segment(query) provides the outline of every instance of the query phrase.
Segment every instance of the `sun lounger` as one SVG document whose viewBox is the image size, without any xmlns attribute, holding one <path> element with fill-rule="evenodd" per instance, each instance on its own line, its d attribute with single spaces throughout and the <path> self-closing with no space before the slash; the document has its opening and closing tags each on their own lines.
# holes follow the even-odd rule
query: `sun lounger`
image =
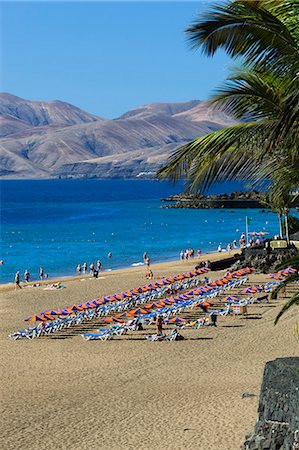
<svg viewBox="0 0 299 450">
<path fill-rule="evenodd" d="M 87 333 L 80 335 L 86 340 L 99 340 L 103 341 L 112 339 L 112 334 L 111 336 L 110 330 L 106 330 L 105 332 L 101 333 Z"/>
</svg>

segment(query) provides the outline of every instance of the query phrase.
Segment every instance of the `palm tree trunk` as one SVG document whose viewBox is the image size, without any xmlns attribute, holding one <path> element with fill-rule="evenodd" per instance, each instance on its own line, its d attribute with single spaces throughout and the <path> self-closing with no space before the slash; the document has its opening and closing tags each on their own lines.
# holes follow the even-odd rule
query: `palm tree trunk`
<svg viewBox="0 0 299 450">
<path fill-rule="evenodd" d="M 283 234 L 282 219 L 282 213 L 280 212 L 278 212 L 279 224 L 279 230 L 280 238 L 283 238 Z"/>
<path fill-rule="evenodd" d="M 289 246 L 290 239 L 289 241 L 289 236 L 288 221 L 288 211 L 286 211 L 285 214 L 285 223 L 286 237 L 287 243 Z"/>
</svg>

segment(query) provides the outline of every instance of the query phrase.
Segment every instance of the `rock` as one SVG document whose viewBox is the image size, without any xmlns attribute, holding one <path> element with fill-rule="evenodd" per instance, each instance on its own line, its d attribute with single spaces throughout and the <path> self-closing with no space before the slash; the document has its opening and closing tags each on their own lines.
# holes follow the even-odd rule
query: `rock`
<svg viewBox="0 0 299 450">
<path fill-rule="evenodd" d="M 258 410 L 259 416 L 253 433 L 247 436 L 242 449 L 247 450 L 293 450 L 298 449 L 299 445 L 299 376 L 298 372 L 299 362 L 299 358 L 293 357 L 288 358 L 283 358 L 268 362 L 265 367 Z"/>
</svg>

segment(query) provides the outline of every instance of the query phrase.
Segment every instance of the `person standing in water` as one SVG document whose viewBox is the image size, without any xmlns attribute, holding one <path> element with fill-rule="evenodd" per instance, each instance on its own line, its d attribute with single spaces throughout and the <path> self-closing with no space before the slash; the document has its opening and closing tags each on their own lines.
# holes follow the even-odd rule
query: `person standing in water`
<svg viewBox="0 0 299 450">
<path fill-rule="evenodd" d="M 40 279 L 43 280 L 44 278 L 44 270 L 41 266 L 40 268 L 39 275 L 40 275 Z"/>
</svg>

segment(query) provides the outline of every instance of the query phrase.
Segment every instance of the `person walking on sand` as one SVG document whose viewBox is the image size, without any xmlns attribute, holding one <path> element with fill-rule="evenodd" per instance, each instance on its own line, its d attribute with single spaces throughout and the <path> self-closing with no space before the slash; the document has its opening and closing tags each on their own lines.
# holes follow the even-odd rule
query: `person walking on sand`
<svg viewBox="0 0 299 450">
<path fill-rule="evenodd" d="M 219 244 L 218 248 L 218 252 L 222 252 L 222 248 L 220 244 Z"/>
<path fill-rule="evenodd" d="M 81 269 L 82 271 L 81 266 L 82 265 L 78 264 L 76 269 L 77 271 L 77 275 L 80 276 L 81 274 Z"/>
<path fill-rule="evenodd" d="M 162 335 L 163 331 L 163 320 L 161 316 L 157 316 L 156 321 L 156 328 L 157 334 Z"/>
<path fill-rule="evenodd" d="M 20 278 L 19 271 L 17 271 L 15 275 L 15 288 L 17 291 L 17 288 L 22 288 L 20 284 Z"/>
<path fill-rule="evenodd" d="M 93 275 L 95 267 L 94 268 L 94 263 L 91 263 L 89 267 L 90 270 L 90 274 Z"/>
<path fill-rule="evenodd" d="M 43 280 L 44 278 L 44 270 L 41 266 L 39 271 L 40 279 Z"/>
<path fill-rule="evenodd" d="M 25 282 L 29 282 L 30 278 L 30 274 L 28 270 L 26 269 L 24 273 L 24 276 Z"/>
<path fill-rule="evenodd" d="M 84 262 L 83 267 L 83 273 L 86 274 L 87 270 L 87 264 L 88 263 Z"/>
<path fill-rule="evenodd" d="M 100 260 L 98 260 L 97 263 L 97 270 L 100 271 L 102 266 L 102 264 Z"/>
</svg>

